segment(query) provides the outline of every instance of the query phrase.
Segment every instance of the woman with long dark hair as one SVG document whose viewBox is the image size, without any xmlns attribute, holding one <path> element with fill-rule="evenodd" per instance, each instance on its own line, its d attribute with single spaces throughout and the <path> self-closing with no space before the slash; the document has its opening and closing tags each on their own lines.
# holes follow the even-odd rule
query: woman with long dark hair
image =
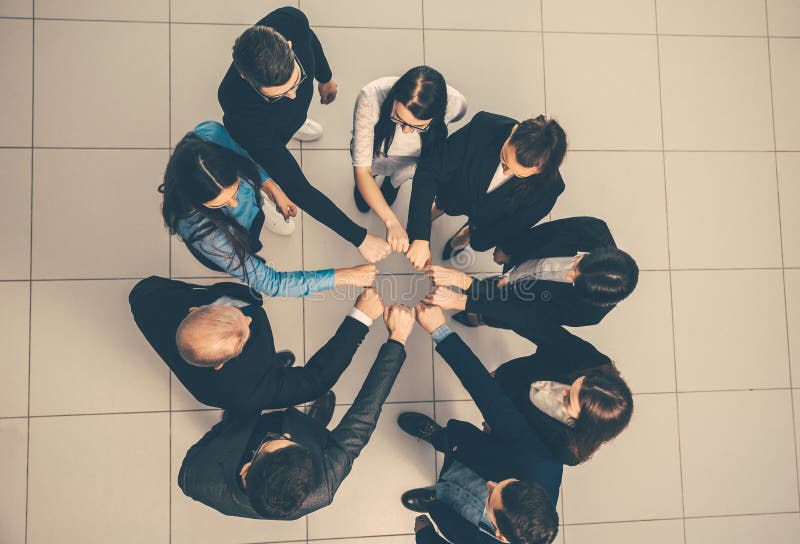
<svg viewBox="0 0 800 544">
<path fill-rule="evenodd" d="M 177 234 L 192 254 L 204 265 L 212 270 L 226 272 L 268 296 L 301 297 L 339 285 L 369 286 L 373 283 L 377 270 L 374 265 L 364 265 L 352 268 L 311 271 L 277 272 L 256 254 L 262 247 L 259 236 L 265 220 L 263 191 L 286 218 L 296 212 L 291 202 L 264 170 L 257 166 L 233 140 L 223 126 L 214 122 L 203 122 L 179 142 L 167 166 L 163 184 L 158 189 L 163 194 L 162 215 L 171 234 Z"/>
<path fill-rule="evenodd" d="M 448 134 L 447 124 L 455 122 L 463 117 L 467 107 L 465 98 L 459 91 L 447 85 L 442 74 L 429 66 L 419 66 L 409 70 L 400 77 L 384 77 L 371 82 L 361 89 L 355 105 L 351 149 L 355 181 L 354 196 L 358 209 L 363 212 L 373 209 L 386 226 L 388 242 L 393 250 L 404 253 L 409 248 L 408 235 L 391 208 L 401 185 L 413 178 L 418 160 L 443 144 Z M 384 176 L 379 189 L 375 176 Z"/>
</svg>

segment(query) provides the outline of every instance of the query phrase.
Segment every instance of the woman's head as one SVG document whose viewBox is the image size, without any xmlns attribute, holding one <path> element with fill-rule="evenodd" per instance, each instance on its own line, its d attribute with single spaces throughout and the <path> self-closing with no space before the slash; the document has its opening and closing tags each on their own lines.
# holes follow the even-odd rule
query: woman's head
<svg viewBox="0 0 800 544">
<path fill-rule="evenodd" d="M 637 285 L 639 270 L 635 260 L 627 253 L 614 247 L 608 247 L 595 250 L 581 258 L 576 267 L 575 287 L 581 294 L 584 301 L 596 306 L 607 306 L 616 304 L 631 294 Z"/>
<path fill-rule="evenodd" d="M 392 87 L 382 105 L 378 121 L 375 126 L 374 153 L 386 155 L 393 139 L 396 125 L 400 126 L 405 133 L 418 132 L 422 140 L 424 153 L 427 149 L 443 142 L 447 136 L 447 128 L 444 120 L 447 104 L 447 87 L 444 77 L 436 70 L 427 66 L 418 66 L 408 71 L 399 78 Z"/>
<path fill-rule="evenodd" d="M 612 367 L 608 369 L 603 368 L 593 369 L 574 380 L 565 395 L 565 404 L 568 412 L 575 420 L 575 425 L 570 430 L 570 448 L 580 463 L 586 460 L 604 443 L 614 438 L 627 427 L 633 412 L 633 398 L 629 387 L 616 369 Z"/>
<path fill-rule="evenodd" d="M 515 126 L 501 150 L 501 160 L 505 167 L 514 175 L 521 178 L 558 169 L 563 161 L 567 147 L 567 142 L 565 133 L 557 121 L 541 115 L 533 119 L 528 119 Z"/>
</svg>

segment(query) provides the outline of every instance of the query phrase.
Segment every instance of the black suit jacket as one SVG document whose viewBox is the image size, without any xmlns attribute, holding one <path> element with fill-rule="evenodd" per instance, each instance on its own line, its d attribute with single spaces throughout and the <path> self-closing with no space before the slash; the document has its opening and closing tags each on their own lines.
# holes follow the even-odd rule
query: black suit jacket
<svg viewBox="0 0 800 544">
<path fill-rule="evenodd" d="M 579 297 L 573 285 L 561 282 L 533 280 L 521 280 L 503 288 L 497 286 L 498 278 L 474 279 L 468 293 L 466 311 L 480 314 L 486 318 L 487 324 L 511 329 L 537 344 L 561 338 L 561 326 L 585 326 L 599 323 L 616 305 L 598 306 L 587 303 Z M 506 270 L 527 260 L 544 258 L 573 256 L 578 252 L 591 252 L 604 247 L 617 247 L 606 222 L 593 217 L 573 217 L 548 222 L 534 227 L 515 239 L 504 242 L 499 245 L 511 258 Z"/>
<path fill-rule="evenodd" d="M 518 121 L 507 117 L 485 112 L 478 112 L 469 123 L 451 135 L 440 149 L 421 159 L 415 174 L 409 211 L 408 232 L 411 239 L 430 240 L 431 206 L 435 198 L 438 206 L 449 215 L 469 215 L 471 246 L 478 251 L 484 251 L 519 235 L 537 223 L 549 213 L 564 188 L 564 183 L 558 171 L 534 175 L 526 178 L 513 178 L 491 193 L 486 192 L 499 163 L 500 150 Z M 515 199 L 513 209 L 508 204 L 510 198 L 523 184 L 531 184 L 525 199 Z"/>
<path fill-rule="evenodd" d="M 457 334 L 453 333 L 440 342 L 436 348 L 470 394 L 486 421 L 493 428 L 491 436 L 480 430 L 473 425 L 459 420 L 449 420 L 446 429 L 445 461 L 443 471 L 454 459 L 472 469 L 486 480 L 498 482 L 511 478 L 538 482 L 556 505 L 563 467 L 536 429 L 530 426 L 524 416 L 489 373 L 481 362 Z M 449 541 L 456 544 L 496 542 L 444 505 L 438 504 L 429 513 Z M 417 534 L 417 543 L 441 542 L 435 531 L 427 530 Z"/>
<path fill-rule="evenodd" d="M 238 412 L 255 412 L 271 408 L 283 408 L 314 400 L 330 389 L 347 367 L 368 330 L 365 325 L 350 317 L 345 318 L 333 338 L 302 366 L 286 368 L 274 365 L 275 347 L 269 320 L 263 309 L 261 296 L 245 285 L 225 281 L 207 287 L 153 276 L 140 281 L 130 293 L 129 300 L 135 321 L 150 344 L 166 363 L 181 382 L 200 403 Z M 226 362 L 220 370 L 190 365 L 180 357 L 175 340 L 177 329 L 191 307 L 209 304 L 223 295 L 245 301 L 257 308 L 253 313 L 249 338 L 240 356 Z"/>
<path fill-rule="evenodd" d="M 292 440 L 310 450 L 313 461 L 315 485 L 298 511 L 286 519 L 296 519 L 330 504 L 342 482 L 349 473 L 355 460 L 366 445 L 377 424 L 382 406 L 388 396 L 405 358 L 404 346 L 389 340 L 382 347 L 359 393 L 337 427 L 330 431 L 321 426 L 310 417 L 293 408 L 284 411 L 282 432 L 291 434 Z M 259 519 L 265 519 L 252 508 L 246 494 L 239 484 L 241 464 L 249 440 L 261 417 L 258 413 L 243 416 L 225 417 L 188 451 L 181 467 L 178 478 L 179 486 L 186 495 L 226 515 Z"/>
</svg>

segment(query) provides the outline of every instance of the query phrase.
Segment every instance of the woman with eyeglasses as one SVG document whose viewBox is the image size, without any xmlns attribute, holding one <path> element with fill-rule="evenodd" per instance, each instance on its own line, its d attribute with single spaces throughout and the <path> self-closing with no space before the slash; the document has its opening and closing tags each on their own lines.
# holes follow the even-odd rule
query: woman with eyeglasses
<svg viewBox="0 0 800 544">
<path fill-rule="evenodd" d="M 353 118 L 353 134 L 350 147 L 355 179 L 354 196 L 358 209 L 363 212 L 373 209 L 386 226 L 386 239 L 392 250 L 404 253 L 408 250 L 409 240 L 406 231 L 391 208 L 401 185 L 413 178 L 418 159 L 443 144 L 447 137 L 447 124 L 455 122 L 464 116 L 467 106 L 465 98 L 460 92 L 446 84 L 443 76 L 436 70 L 427 66 L 417 66 L 399 77 L 384 77 L 371 82 L 363 87 L 357 98 Z M 383 176 L 382 183 L 378 186 L 375 176 Z"/>
<path fill-rule="evenodd" d="M 200 124 L 180 141 L 168 163 L 160 191 L 163 195 L 162 214 L 170 233 L 178 235 L 198 261 L 212 270 L 225 272 L 243 281 L 254 289 L 268 296 L 301 297 L 342 285 L 369 286 L 374 282 L 377 269 L 372 263 L 351 268 L 310 271 L 278 272 L 256 253 L 262 249 L 260 235 L 265 219 L 262 191 L 281 209 L 293 205 L 263 169 L 257 166 L 219 123 L 209 121 Z"/>
</svg>

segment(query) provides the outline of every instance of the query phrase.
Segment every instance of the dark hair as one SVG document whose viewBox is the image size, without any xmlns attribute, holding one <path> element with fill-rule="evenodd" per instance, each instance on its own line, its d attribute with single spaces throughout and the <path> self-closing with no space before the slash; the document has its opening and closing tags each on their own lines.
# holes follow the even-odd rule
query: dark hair
<svg viewBox="0 0 800 544">
<path fill-rule="evenodd" d="M 261 26 L 253 26 L 244 31 L 236 40 L 233 47 L 233 63 L 239 72 L 254 85 L 259 87 L 283 85 L 288 81 L 294 70 L 294 55 L 290 46 L 285 38 L 271 27 Z"/>
<path fill-rule="evenodd" d="M 575 422 L 575 426 L 567 429 L 568 447 L 580 463 L 588 460 L 601 445 L 619 435 L 628 425 L 633 413 L 633 398 L 630 389 L 614 365 L 610 364 L 591 369 L 583 374 L 584 378 L 579 394 L 580 413 Z"/>
<path fill-rule="evenodd" d="M 397 127 L 391 119 L 394 102 L 397 101 L 407 107 L 416 118 L 424 120 L 431 119 L 430 129 L 420 134 L 423 155 L 442 144 L 447 139 L 447 128 L 444 120 L 447 106 L 447 88 L 445 80 L 441 73 L 430 67 L 423 65 L 410 69 L 395 82 L 381 106 L 378 120 L 374 127 L 374 136 L 373 153 L 387 155 Z"/>
<path fill-rule="evenodd" d="M 163 194 L 162 215 L 170 234 L 176 234 L 180 220 L 196 221 L 198 226 L 189 239 L 183 241 L 190 245 L 216 231 L 222 232 L 233 252 L 233 261 L 238 263 L 237 267 L 241 267 L 246 281 L 247 271 L 243 261 L 250 252 L 249 232 L 220 209 L 211 209 L 202 204 L 219 196 L 222 187 L 229 187 L 239 179 L 241 183 L 249 183 L 254 189 L 257 203 L 260 207 L 263 201 L 257 182 L 260 178 L 257 167 L 252 161 L 218 144 L 206 141 L 190 131 L 177 145 L 167 165 L 163 183 L 157 189 Z"/>
<path fill-rule="evenodd" d="M 635 261 L 628 253 L 613 247 L 606 247 L 595 250 L 584 256 L 579 262 L 577 267 L 578 275 L 575 280 L 574 284 L 581 294 L 584 301 L 596 306 L 607 306 L 615 304 L 624 299 L 632 293 L 638 282 L 639 269 Z"/>
<path fill-rule="evenodd" d="M 246 473 L 246 491 L 253 509 L 263 517 L 274 519 L 285 519 L 290 517 L 303 503 L 311 488 L 313 477 L 313 465 L 310 450 L 297 445 L 292 445 L 280 449 L 272 453 L 263 453 L 257 456 Z"/>
<path fill-rule="evenodd" d="M 566 134 L 558 122 L 553 119 L 546 119 L 543 114 L 533 119 L 528 119 L 520 123 L 510 138 L 510 143 L 515 149 L 517 162 L 524 167 L 537 167 L 543 172 L 552 171 L 558 169 L 563 161 L 567 148 Z"/>
<path fill-rule="evenodd" d="M 513 481 L 503 487 L 501 499 L 503 508 L 494 512 L 497 528 L 511 544 L 549 544 L 553 542 L 558 532 L 558 514 L 552 502 L 541 485 L 531 481 Z"/>
</svg>

